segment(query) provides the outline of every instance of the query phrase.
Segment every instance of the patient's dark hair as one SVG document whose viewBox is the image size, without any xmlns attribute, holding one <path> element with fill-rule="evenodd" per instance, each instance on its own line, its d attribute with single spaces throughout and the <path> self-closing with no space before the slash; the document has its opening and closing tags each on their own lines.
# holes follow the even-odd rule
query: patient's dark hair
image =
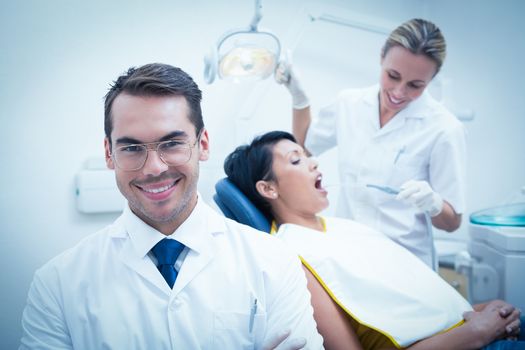
<svg viewBox="0 0 525 350">
<path fill-rule="evenodd" d="M 294 136 L 287 132 L 281 131 L 272 131 L 258 136 L 248 145 L 243 145 L 238 147 L 225 159 L 224 166 L 224 170 L 229 180 L 235 184 L 248 198 L 264 215 L 269 221 L 273 220 L 273 216 L 269 202 L 259 194 L 255 186 L 259 180 L 275 180 L 275 176 L 272 170 L 273 160 L 273 148 L 275 144 L 282 140 L 289 140 L 296 143 Z"/>
</svg>

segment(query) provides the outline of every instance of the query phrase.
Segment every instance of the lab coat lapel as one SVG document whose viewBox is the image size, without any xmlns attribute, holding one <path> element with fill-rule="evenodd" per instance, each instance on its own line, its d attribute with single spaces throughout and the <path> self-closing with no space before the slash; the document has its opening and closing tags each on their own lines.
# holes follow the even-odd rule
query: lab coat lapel
<svg viewBox="0 0 525 350">
<path fill-rule="evenodd" d="M 216 252 L 212 249 L 215 245 L 213 242 L 217 233 L 223 233 L 225 230 L 225 225 L 223 220 L 213 210 L 203 203 L 199 203 L 197 208 L 199 213 L 193 217 L 198 219 L 198 223 L 193 222 L 192 229 L 195 231 L 190 233 L 185 232 L 183 237 L 181 234 L 181 241 L 191 249 L 185 259 L 180 270 L 176 281 L 173 288 L 173 296 L 175 296 L 189 284 L 213 259 Z"/>
<path fill-rule="evenodd" d="M 411 102 L 407 107 L 402 110 L 387 123 L 383 128 L 379 129 L 377 135 L 378 137 L 389 133 L 399 129 L 403 128 L 407 122 L 407 119 L 423 119 L 426 114 L 428 102 L 429 96 L 426 90 L 419 98 Z"/>
<path fill-rule="evenodd" d="M 171 290 L 166 282 L 151 260 L 147 255 L 142 257 L 136 252 L 132 243 L 131 239 L 126 239 L 125 243 L 124 243 L 119 257 L 125 265 L 140 275 L 145 279 L 168 295 L 170 296 Z"/>
<path fill-rule="evenodd" d="M 356 115 L 361 116 L 363 124 L 360 126 L 366 128 L 370 135 L 375 138 L 380 137 L 393 131 L 402 128 L 405 123 L 405 115 L 407 115 L 406 110 L 412 106 L 410 105 L 401 111 L 391 120 L 381 128 L 380 125 L 380 119 L 379 110 L 380 110 L 378 93 L 379 89 L 379 85 L 375 85 L 366 91 L 366 93 L 363 97 L 364 105 L 365 109 L 357 111 Z"/>
<path fill-rule="evenodd" d="M 178 275 L 177 279 L 173 287 L 173 296 L 175 296 L 182 290 L 212 261 L 214 255 L 209 249 L 198 252 L 191 250 L 186 257 L 182 266 L 181 270 Z"/>
<path fill-rule="evenodd" d="M 380 128 L 375 136 L 380 137 L 384 135 L 392 132 L 399 129 L 403 128 L 406 122 L 406 109 L 401 111 L 395 116 L 387 123 L 381 128 Z"/>
</svg>

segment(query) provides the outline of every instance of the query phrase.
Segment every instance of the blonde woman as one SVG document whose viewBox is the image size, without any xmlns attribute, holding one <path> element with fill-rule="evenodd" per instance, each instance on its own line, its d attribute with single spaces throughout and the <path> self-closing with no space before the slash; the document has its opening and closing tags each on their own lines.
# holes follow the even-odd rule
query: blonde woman
<svg viewBox="0 0 525 350">
<path fill-rule="evenodd" d="M 329 105 L 321 109 L 317 118 L 312 121 L 309 100 L 291 67 L 285 63 L 279 66 L 276 73 L 277 81 L 284 84 L 292 94 L 293 108 L 293 133 L 299 144 L 304 147 L 312 154 L 317 155 L 335 146 L 339 147 L 339 173 L 342 186 L 336 215 L 356 220 L 384 233 L 419 257 L 429 266 L 436 266 L 433 242 L 429 230 L 432 226 L 451 232 L 459 228 L 464 207 L 464 170 L 466 159 L 464 127 L 449 111 L 426 92 L 427 86 L 440 70 L 446 55 L 445 40 L 439 28 L 431 22 L 423 19 L 412 19 L 396 28 L 387 39 L 380 53 L 381 74 L 378 85 L 361 89 L 342 90 Z M 397 197 L 384 193 L 366 185 L 386 186 L 400 191 Z"/>
</svg>

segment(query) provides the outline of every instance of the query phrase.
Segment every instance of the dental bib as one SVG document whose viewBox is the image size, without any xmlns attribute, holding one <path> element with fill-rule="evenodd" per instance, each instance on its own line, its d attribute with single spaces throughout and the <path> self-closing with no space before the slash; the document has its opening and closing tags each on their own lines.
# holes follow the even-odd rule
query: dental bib
<svg viewBox="0 0 525 350">
<path fill-rule="evenodd" d="M 463 323 L 462 313 L 473 309 L 461 295 L 414 255 L 385 236 L 363 225 L 349 220 L 333 218 L 326 218 L 326 233 L 291 224 L 282 224 L 275 235 L 297 252 L 304 264 L 320 282 L 335 302 L 356 321 L 385 335 L 398 347 L 406 347 L 417 341 L 448 330 Z"/>
</svg>

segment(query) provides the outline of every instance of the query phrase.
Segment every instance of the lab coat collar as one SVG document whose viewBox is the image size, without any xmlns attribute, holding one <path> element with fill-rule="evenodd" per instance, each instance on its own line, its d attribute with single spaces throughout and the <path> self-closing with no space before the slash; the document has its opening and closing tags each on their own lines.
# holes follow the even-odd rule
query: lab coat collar
<svg viewBox="0 0 525 350">
<path fill-rule="evenodd" d="M 224 232 L 224 223 L 221 227 L 217 220 L 209 220 L 212 225 L 208 225 L 207 218 L 214 218 L 208 215 L 207 210 L 209 209 L 198 194 L 197 203 L 190 215 L 169 237 L 177 240 L 192 250 L 199 252 L 207 245 L 202 245 L 202 241 L 208 239 L 202 235 L 208 235 L 214 232 Z M 152 248 L 161 240 L 167 237 L 140 219 L 137 215 L 132 212 L 128 205 L 125 209 L 121 217 L 117 220 L 124 228 L 124 232 L 115 231 L 113 236 L 125 237 L 127 235 L 130 239 L 137 255 L 141 258 L 145 257 Z"/>
<path fill-rule="evenodd" d="M 379 94 L 380 88 L 379 84 L 376 84 L 366 90 L 363 99 L 376 113 L 370 115 L 373 117 L 370 121 L 374 126 L 377 131 L 376 137 L 380 137 L 393 131 L 402 128 L 408 119 L 424 119 L 428 114 L 428 107 L 432 98 L 426 90 L 425 90 L 419 98 L 413 101 L 405 108 L 398 113 L 392 120 L 387 123 L 384 127 L 380 128 L 379 121 Z"/>
<path fill-rule="evenodd" d="M 202 200 L 202 196 L 198 194 L 197 204 L 190 215 L 171 236 L 173 238 L 177 240 L 197 253 L 205 253 L 205 250 L 210 247 L 209 240 L 212 240 L 214 234 L 220 233 L 224 233 L 226 229 L 224 222 L 220 220 L 220 217 Z"/>
<path fill-rule="evenodd" d="M 165 237 L 163 234 L 147 224 L 132 212 L 128 205 L 125 209 L 120 219 L 124 229 L 121 233 L 127 234 L 137 256 L 141 258 L 144 258 L 155 244 Z"/>
<path fill-rule="evenodd" d="M 188 251 L 173 289 L 171 290 L 147 254 L 153 246 L 166 236 L 145 223 L 139 218 L 127 207 L 116 223 L 111 237 L 128 239 L 124 241 L 120 255 L 121 260 L 127 265 L 159 288 L 165 293 L 174 297 L 185 286 L 212 260 L 215 253 L 212 249 L 213 245 L 211 242 L 216 234 L 224 233 L 226 229 L 224 220 L 203 202 L 199 193 L 197 203 L 188 219 L 170 236 L 187 246 Z"/>
<path fill-rule="evenodd" d="M 420 97 L 413 101 L 405 108 L 399 112 L 399 116 L 403 116 L 403 118 L 410 119 L 425 119 L 428 115 L 428 108 L 430 101 L 432 98 L 429 93 L 425 90 Z"/>
</svg>

